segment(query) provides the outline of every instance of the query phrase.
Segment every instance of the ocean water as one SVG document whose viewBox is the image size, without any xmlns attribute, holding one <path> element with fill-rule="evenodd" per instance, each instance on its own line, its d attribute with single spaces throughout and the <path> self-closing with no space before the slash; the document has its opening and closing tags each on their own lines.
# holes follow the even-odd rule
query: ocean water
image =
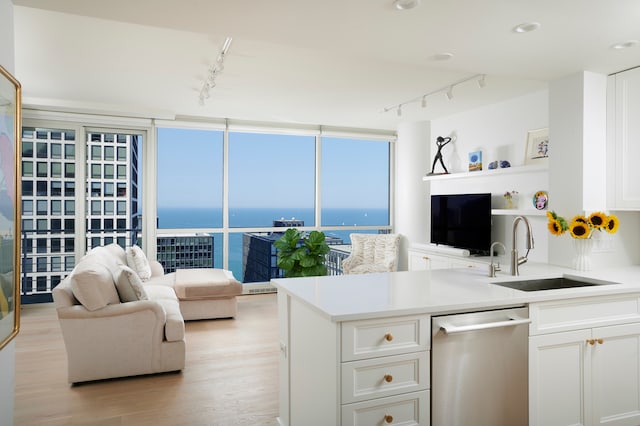
<svg viewBox="0 0 640 426">
<path fill-rule="evenodd" d="M 305 226 L 314 226 L 314 209 L 276 208 L 269 209 L 251 208 L 230 209 L 229 216 L 229 224 L 231 228 L 262 227 L 273 227 L 273 220 L 284 219 L 290 219 L 303 220 Z M 158 229 L 222 228 L 222 209 L 194 208 L 162 208 L 158 207 Z M 385 226 L 389 224 L 388 209 L 344 208 L 346 209 L 323 209 L 321 220 L 324 227 L 357 226 Z M 242 232 L 229 234 L 229 268 L 237 279 L 242 280 Z M 211 233 L 214 237 L 214 267 L 222 267 L 222 233 Z M 332 230 L 324 233 L 343 239 L 347 244 L 351 231 Z"/>
</svg>

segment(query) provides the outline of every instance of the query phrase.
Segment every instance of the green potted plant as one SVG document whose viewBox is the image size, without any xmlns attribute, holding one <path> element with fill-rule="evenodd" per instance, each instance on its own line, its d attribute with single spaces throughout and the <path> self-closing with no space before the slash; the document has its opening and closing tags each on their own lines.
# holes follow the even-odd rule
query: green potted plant
<svg viewBox="0 0 640 426">
<path fill-rule="evenodd" d="M 312 231 L 308 234 L 300 231 L 295 228 L 289 228 L 273 245 L 278 249 L 277 258 L 277 266 L 283 270 L 286 278 L 295 277 L 318 276 L 327 275 L 327 269 L 325 265 L 326 254 L 330 251 L 325 239 L 324 233 L 319 231 Z"/>
</svg>

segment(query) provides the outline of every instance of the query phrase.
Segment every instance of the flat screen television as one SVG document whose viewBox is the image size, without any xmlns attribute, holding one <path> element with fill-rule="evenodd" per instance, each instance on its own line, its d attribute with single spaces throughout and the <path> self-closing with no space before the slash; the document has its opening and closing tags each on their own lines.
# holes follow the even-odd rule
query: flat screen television
<svg viewBox="0 0 640 426">
<path fill-rule="evenodd" d="M 438 245 L 444 245 L 468 250 L 472 255 L 488 255 L 491 243 L 491 227 L 492 223 L 491 212 L 491 193 L 479 193 L 477 194 L 447 194 L 431 196 L 431 243 Z"/>
</svg>

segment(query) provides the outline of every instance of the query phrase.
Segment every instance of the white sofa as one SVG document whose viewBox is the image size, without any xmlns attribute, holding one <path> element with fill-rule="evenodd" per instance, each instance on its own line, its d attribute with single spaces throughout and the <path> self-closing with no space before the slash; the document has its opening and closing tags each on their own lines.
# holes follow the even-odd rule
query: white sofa
<svg viewBox="0 0 640 426">
<path fill-rule="evenodd" d="M 185 365 L 185 327 L 175 292 L 170 287 L 150 284 L 142 285 L 134 270 L 127 267 L 125 251 L 116 244 L 94 249 L 81 259 L 73 270 L 52 292 L 67 352 L 68 368 L 68 381 L 72 383 L 118 377 L 182 370 Z"/>
</svg>

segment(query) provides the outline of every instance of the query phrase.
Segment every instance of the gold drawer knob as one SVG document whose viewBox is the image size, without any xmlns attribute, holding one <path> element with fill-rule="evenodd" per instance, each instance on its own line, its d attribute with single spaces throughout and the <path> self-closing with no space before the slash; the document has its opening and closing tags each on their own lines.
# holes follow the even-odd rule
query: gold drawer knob
<svg viewBox="0 0 640 426">
<path fill-rule="evenodd" d="M 587 338 L 586 343 L 590 345 L 594 345 L 595 343 L 595 339 L 588 339 Z"/>
<path fill-rule="evenodd" d="M 393 422 L 393 416 L 387 414 L 387 415 L 384 416 L 384 421 L 389 424 Z"/>
<path fill-rule="evenodd" d="M 603 344 L 603 340 L 602 338 L 598 338 L 597 340 L 596 338 L 596 342 L 599 344 Z"/>
<path fill-rule="evenodd" d="M 388 383 L 392 382 L 393 380 L 393 376 L 390 374 L 385 374 L 384 376 L 384 380 Z"/>
<path fill-rule="evenodd" d="M 391 333 L 387 333 L 384 335 L 384 339 L 389 342 L 391 342 L 393 339 L 393 335 Z"/>
</svg>

